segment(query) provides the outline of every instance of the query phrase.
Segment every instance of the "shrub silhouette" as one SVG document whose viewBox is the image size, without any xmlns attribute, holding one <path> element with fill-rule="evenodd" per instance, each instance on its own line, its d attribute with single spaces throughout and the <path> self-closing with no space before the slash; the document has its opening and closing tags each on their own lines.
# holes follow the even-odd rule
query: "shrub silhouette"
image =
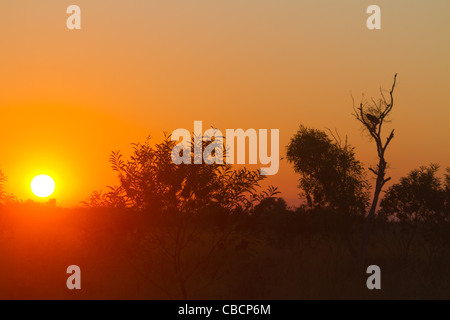
<svg viewBox="0 0 450 320">
<path fill-rule="evenodd" d="M 112 152 L 110 159 L 111 168 L 118 173 L 120 185 L 110 188 L 106 193 L 95 192 L 83 204 L 90 207 L 127 208 L 144 214 L 150 218 L 132 234 L 130 255 L 128 260 L 140 274 L 169 297 L 189 297 L 190 287 L 198 284 L 192 279 L 204 272 L 212 273 L 211 279 L 220 265 L 221 258 L 216 252 L 225 246 L 248 250 L 251 243 L 245 217 L 249 215 L 255 206 L 268 201 L 278 193 L 277 189 L 271 186 L 266 190 L 260 191 L 260 182 L 265 178 L 258 170 L 252 171 L 245 168 L 233 169 L 231 165 L 223 164 L 174 164 L 172 151 L 177 144 L 166 135 L 163 141 L 152 146 L 149 138 L 143 143 L 134 143 L 132 155 L 126 160 L 119 151 Z M 190 157 L 194 160 L 196 143 L 200 143 L 201 151 L 214 141 L 205 142 L 200 139 L 193 139 Z M 178 293 L 163 282 L 170 277 L 178 286 Z M 157 263 L 165 266 L 155 270 Z M 208 238 L 207 243 L 201 239 Z"/>
<path fill-rule="evenodd" d="M 429 166 L 424 166 L 411 171 L 407 176 L 400 179 L 400 182 L 393 185 L 388 189 L 380 204 L 381 209 L 379 215 L 401 221 L 409 221 L 413 222 L 422 221 L 430 221 L 435 222 L 448 221 L 450 217 L 450 213 L 446 204 L 448 201 L 448 177 L 444 186 L 441 181 L 436 175 L 440 165 L 432 164 Z"/>
<path fill-rule="evenodd" d="M 149 138 L 143 143 L 134 144 L 133 153 L 128 160 L 124 160 L 122 155 L 118 150 L 112 153 L 110 159 L 112 169 L 118 172 L 120 183 L 119 187 L 110 187 L 110 191 L 105 194 L 97 193 L 87 204 L 113 206 L 120 206 L 131 207 L 141 211 L 150 210 L 154 213 L 169 212 L 186 212 L 191 213 L 198 212 L 207 207 L 223 208 L 232 212 L 247 212 L 264 198 L 274 196 L 278 191 L 272 187 L 265 192 L 257 192 L 261 182 L 265 177 L 258 170 L 252 171 L 245 168 L 234 170 L 231 165 L 223 164 L 183 164 L 175 165 L 172 160 L 172 150 L 177 143 L 170 140 L 170 136 L 166 136 L 161 143 L 151 146 Z M 203 150 L 212 142 L 205 142 L 201 141 Z M 194 142 L 191 151 L 191 158 L 194 159 Z"/>
<path fill-rule="evenodd" d="M 450 221 L 449 198 L 449 185 L 448 174 L 443 184 L 440 178 L 436 176 L 440 166 L 434 163 L 429 166 L 423 166 L 410 172 L 407 176 L 400 179 L 400 182 L 393 185 L 388 189 L 380 204 L 379 218 L 384 219 L 386 227 L 386 221 L 390 221 L 390 227 L 395 226 L 397 231 L 393 233 L 395 241 L 398 243 L 401 256 L 405 259 L 408 257 L 417 236 L 420 235 L 422 241 L 421 245 L 432 256 L 436 254 L 442 246 L 442 242 L 448 242 L 450 238 L 448 234 L 448 226 Z"/>
</svg>

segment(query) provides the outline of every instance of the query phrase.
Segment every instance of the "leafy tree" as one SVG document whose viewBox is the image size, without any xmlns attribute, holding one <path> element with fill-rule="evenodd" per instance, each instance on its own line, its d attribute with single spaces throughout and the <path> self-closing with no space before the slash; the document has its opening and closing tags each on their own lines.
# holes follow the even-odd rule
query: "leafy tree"
<svg viewBox="0 0 450 320">
<path fill-rule="evenodd" d="M 94 193 L 85 204 L 96 206 L 116 207 L 121 206 L 152 214 L 151 224 L 141 226 L 133 236 L 137 245 L 136 254 L 131 253 L 130 262 L 135 260 L 144 262 L 141 268 L 136 266 L 140 273 L 155 286 L 171 297 L 171 292 L 165 285 L 166 272 L 170 272 L 177 284 L 183 299 L 188 298 L 190 284 L 195 285 L 191 278 L 207 266 L 220 248 L 237 231 L 233 217 L 240 217 L 235 213 L 250 213 L 257 204 L 277 194 L 276 188 L 269 187 L 267 191 L 258 192 L 259 184 L 265 177 L 258 172 L 245 169 L 233 169 L 231 165 L 214 163 L 210 164 L 195 164 L 195 147 L 205 150 L 214 141 L 203 141 L 203 139 L 193 139 L 190 152 L 191 164 L 173 162 L 173 150 L 181 155 L 185 150 L 176 150 L 176 141 L 171 141 L 171 136 L 166 136 L 163 141 L 152 146 L 149 139 L 143 143 L 134 144 L 132 155 L 126 160 L 119 151 L 112 153 L 110 159 L 111 167 L 118 173 L 120 184 L 106 193 Z M 168 263 L 172 268 L 162 267 L 162 276 L 158 278 L 152 268 L 156 257 L 156 261 Z M 203 244 L 199 240 L 200 234 L 211 234 L 210 241 Z M 201 228 L 205 223 L 209 224 L 207 228 Z M 196 254 L 194 261 L 192 255 Z"/>
<path fill-rule="evenodd" d="M 287 160 L 294 165 L 295 171 L 301 174 L 299 185 L 310 207 L 328 207 L 344 215 L 360 214 L 364 212 L 368 202 L 368 184 L 362 164 L 355 157 L 354 148 L 346 143 L 342 144 L 338 137 L 333 142 L 324 131 L 300 126 L 299 130 L 292 138 L 287 147 Z"/>
<path fill-rule="evenodd" d="M 424 166 L 411 171 L 406 177 L 402 177 L 399 183 L 392 185 L 387 191 L 380 204 L 381 209 L 379 215 L 387 217 L 394 218 L 395 220 L 416 222 L 421 221 L 429 221 L 438 222 L 449 218 L 449 212 L 445 206 L 446 200 L 446 193 L 448 189 L 448 180 L 445 186 L 436 175 L 439 169 L 439 165 L 432 163 L 429 167 Z"/>
<path fill-rule="evenodd" d="M 196 212 L 208 206 L 221 207 L 234 212 L 248 212 L 265 195 L 269 197 L 277 193 L 276 188 L 269 188 L 270 194 L 258 193 L 257 190 L 265 176 L 261 175 L 259 171 L 250 171 L 245 168 L 234 170 L 231 165 L 214 163 L 210 164 L 174 164 L 172 160 L 172 151 L 176 144 L 167 135 L 162 142 L 151 147 L 149 138 L 146 142 L 134 144 L 134 150 L 129 160 L 124 160 L 120 152 L 113 152 L 110 159 L 113 170 L 118 171 L 120 182 L 120 188 L 115 190 L 121 191 L 124 202 L 129 206 L 142 210 L 150 209 L 156 212 Z M 194 160 L 194 143 L 201 143 L 203 150 L 213 141 L 194 140 L 191 151 L 191 156 Z"/>
<path fill-rule="evenodd" d="M 399 183 L 392 185 L 387 191 L 380 204 L 379 216 L 386 221 L 390 220 L 392 225 L 396 226 L 398 231 L 393 234 L 398 243 L 404 258 L 407 257 L 416 235 L 419 231 L 425 240 L 426 248 L 432 253 L 441 247 L 442 243 L 448 241 L 448 229 L 445 228 L 445 222 L 449 222 L 450 214 L 448 204 L 448 175 L 443 185 L 440 178 L 436 176 L 439 169 L 438 164 L 432 164 L 429 166 L 424 166 L 411 171 L 406 177 L 402 177 Z"/>
</svg>

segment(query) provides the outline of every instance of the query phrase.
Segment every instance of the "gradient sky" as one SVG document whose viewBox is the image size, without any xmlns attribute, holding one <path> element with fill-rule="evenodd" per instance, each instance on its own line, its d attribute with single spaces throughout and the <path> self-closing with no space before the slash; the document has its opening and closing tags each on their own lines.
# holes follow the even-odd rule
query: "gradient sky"
<svg viewBox="0 0 450 320">
<path fill-rule="evenodd" d="M 229 128 L 280 129 L 280 155 L 285 156 L 285 147 L 300 124 L 322 129 L 335 128 L 355 146 L 358 158 L 368 165 L 376 162 L 376 151 L 352 116 L 351 92 L 358 102 L 363 92 L 368 96 L 378 97 L 379 87 L 390 88 L 394 74 L 398 73 L 396 101 L 389 126 L 396 129 L 396 135 L 387 153 L 391 176 L 394 182 L 414 168 L 434 162 L 450 167 L 450 40 L 450 2 L 440 0 L 350 1 L 200 0 L 171 1 L 57 0 L 1 0 L 0 8 L 0 167 L 9 178 L 7 189 L 22 199 L 32 198 L 29 184 L 33 176 L 44 173 L 54 176 L 58 187 L 55 196 L 60 205 L 71 206 L 86 198 L 92 191 L 116 182 L 116 174 L 109 168 L 108 158 L 112 150 L 131 151 L 130 143 L 144 140 L 149 134 L 159 143 L 164 130 L 169 133 L 178 128 L 193 130 L 193 120 L 202 120 L 204 128 L 214 126 L 222 130 Z M 290 204 L 297 204 L 297 176 L 284 159 L 278 174 L 269 178 L 268 183 L 278 186 Z M 66 8 L 72 4 L 80 5 L 82 12 L 82 30 L 71 31 L 66 28 Z M 372 4 L 380 5 L 382 14 L 382 29 L 371 31 L 366 28 L 366 8 Z"/>
</svg>

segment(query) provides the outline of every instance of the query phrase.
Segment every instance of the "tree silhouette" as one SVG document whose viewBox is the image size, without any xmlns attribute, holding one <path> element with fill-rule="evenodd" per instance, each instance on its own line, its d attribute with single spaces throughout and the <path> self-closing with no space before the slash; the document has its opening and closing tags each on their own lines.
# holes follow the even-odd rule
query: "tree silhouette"
<svg viewBox="0 0 450 320">
<path fill-rule="evenodd" d="M 299 186 L 303 191 L 307 201 L 308 206 L 320 209 L 325 212 L 330 210 L 338 214 L 338 219 L 342 227 L 329 230 L 331 234 L 337 234 L 339 242 L 346 241 L 350 254 L 354 257 L 358 256 L 352 245 L 351 236 L 353 232 L 353 223 L 356 217 L 364 213 L 368 204 L 368 184 L 362 164 L 355 157 L 354 148 L 347 144 L 342 142 L 338 134 L 329 133 L 335 138 L 333 142 L 324 131 L 322 131 L 301 126 L 292 139 L 287 147 L 287 158 L 289 162 L 294 164 L 295 171 L 301 174 Z"/>
<path fill-rule="evenodd" d="M 420 226 L 422 230 L 422 234 L 427 238 L 428 242 L 432 242 L 440 237 L 441 229 L 437 226 L 449 221 L 450 215 L 449 208 L 446 204 L 448 201 L 448 180 L 443 184 L 436 174 L 439 169 L 439 165 L 435 164 L 428 166 L 424 166 L 411 171 L 406 177 L 401 177 L 400 182 L 389 187 L 380 203 L 380 209 L 379 214 L 385 221 L 390 220 L 399 225 L 400 232 L 395 236 L 401 247 L 404 259 L 408 256 L 413 240 L 417 233 Z M 439 247 L 442 237 L 437 243 Z M 448 234 L 447 229 L 444 233 Z M 445 238 L 449 237 L 445 234 Z"/>
<path fill-rule="evenodd" d="M 221 207 L 234 212 L 248 212 L 266 194 L 257 192 L 261 181 L 265 178 L 258 170 L 234 169 L 228 164 L 207 163 L 195 164 L 174 164 L 172 150 L 176 145 L 176 141 L 171 141 L 170 136 L 166 136 L 161 143 L 151 146 L 148 138 L 146 142 L 134 144 L 133 153 L 129 160 L 124 160 L 122 154 L 118 151 L 111 154 L 110 161 L 112 168 L 119 173 L 120 187 L 116 191 L 123 194 L 124 201 L 127 205 L 140 210 L 151 209 L 152 212 L 184 212 L 193 213 L 209 206 Z M 191 154 L 192 159 L 197 156 L 194 152 L 194 143 L 201 144 L 202 151 L 214 141 L 202 141 L 202 139 L 193 139 Z M 277 193 L 276 188 L 268 188 L 272 193 L 269 197 Z"/>
<path fill-rule="evenodd" d="M 299 186 L 303 191 L 309 206 L 314 207 L 319 207 L 327 206 L 340 213 L 348 215 L 363 213 L 367 205 L 368 197 L 367 191 L 368 185 L 363 167 L 359 161 L 355 159 L 354 148 L 347 144 L 347 140 L 344 145 L 338 138 L 333 142 L 324 131 L 308 128 L 301 125 L 298 131 L 291 140 L 287 147 L 287 158 L 290 163 L 293 163 L 295 171 L 301 174 L 300 182 Z"/>
<path fill-rule="evenodd" d="M 411 171 L 407 176 L 400 179 L 400 182 L 389 187 L 380 203 L 380 215 L 386 216 L 403 221 L 410 221 L 415 223 L 419 221 L 429 221 L 438 222 L 447 220 L 450 216 L 445 205 L 446 199 L 446 187 L 436 175 L 440 165 L 432 164 L 428 167 L 424 166 Z"/>
<path fill-rule="evenodd" d="M 394 105 L 394 100 L 393 95 L 396 83 L 397 74 L 395 74 L 392 86 L 387 100 L 380 87 L 381 98 L 376 102 L 373 98 L 369 101 L 362 101 L 357 108 L 353 102 L 354 117 L 363 124 L 363 129 L 367 132 L 376 145 L 378 158 L 378 163 L 376 168 L 369 168 L 370 171 L 376 175 L 376 182 L 371 206 L 364 226 L 363 235 L 363 239 L 361 247 L 361 264 L 364 264 L 366 256 L 368 242 L 373 219 L 375 214 L 380 194 L 385 183 L 391 179 L 385 177 L 387 164 L 385 157 L 385 153 L 388 146 L 394 136 L 394 130 L 391 131 L 383 143 L 383 125 L 387 122 L 387 118 L 391 112 Z"/>
<path fill-rule="evenodd" d="M 254 207 L 277 194 L 277 189 L 271 186 L 259 193 L 260 182 L 265 178 L 258 170 L 252 171 L 245 168 L 233 169 L 231 165 L 214 163 L 210 164 L 205 163 L 195 164 L 194 157 L 198 156 L 194 149 L 199 146 L 203 152 L 214 140 L 193 139 L 190 152 L 191 164 L 175 164 L 173 151 L 183 153 L 183 149 L 174 149 L 178 144 L 166 135 L 162 142 L 151 146 L 149 137 L 144 143 L 134 143 L 132 155 L 126 160 L 118 150 L 112 153 L 109 160 L 113 170 L 118 173 L 120 184 L 116 187 L 110 187 L 107 193 L 95 192 L 84 204 L 88 206 L 100 207 L 129 208 L 147 214 L 151 223 L 142 225 L 140 230 L 135 235 L 137 245 L 136 252 L 131 252 L 130 262 L 137 260 L 141 262 L 142 268 L 134 268 L 155 286 L 171 297 L 171 293 L 163 284 L 168 269 L 163 267 L 161 279 L 157 278 L 151 267 L 154 263 L 154 259 L 144 260 L 158 254 L 158 262 L 166 261 L 170 266 L 183 299 L 187 299 L 189 292 L 189 281 L 208 265 L 221 245 L 226 242 L 235 230 L 233 217 L 249 214 Z M 200 234 L 213 233 L 209 241 L 203 245 L 199 244 Z M 194 263 L 190 262 L 194 253 L 197 255 Z M 201 228 L 203 222 L 208 224 L 208 228 Z"/>
</svg>

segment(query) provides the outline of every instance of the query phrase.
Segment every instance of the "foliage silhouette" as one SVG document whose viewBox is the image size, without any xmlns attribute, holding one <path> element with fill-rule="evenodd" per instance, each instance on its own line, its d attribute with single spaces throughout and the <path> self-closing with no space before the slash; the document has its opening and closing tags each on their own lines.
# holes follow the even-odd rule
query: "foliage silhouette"
<svg viewBox="0 0 450 320">
<path fill-rule="evenodd" d="M 18 201 L 17 197 L 14 194 L 6 192 L 5 189 L 5 185 L 7 181 L 8 180 L 6 175 L 4 174 L 2 170 L 0 170 L 0 204 L 3 203 L 8 204 L 13 203 L 17 203 Z"/>
<path fill-rule="evenodd" d="M 334 134 L 330 131 L 335 141 L 332 141 L 324 131 L 300 126 L 298 132 L 292 137 L 287 149 L 287 158 L 289 162 L 293 163 L 295 171 L 301 174 L 299 186 L 306 198 L 308 206 L 317 212 L 332 212 L 336 215 L 329 221 L 333 220 L 335 228 L 330 228 L 326 231 L 334 240 L 336 235 L 339 243 L 346 243 L 350 254 L 356 258 L 357 253 L 353 245 L 353 236 L 358 225 L 358 218 L 364 214 L 368 204 L 368 191 L 369 187 L 362 164 L 355 157 L 354 148 L 350 146 L 346 140 L 343 144 L 338 134 Z M 341 223 L 341 227 L 336 226 Z"/>
<path fill-rule="evenodd" d="M 354 148 L 346 143 L 342 144 L 340 140 L 332 141 L 324 131 L 301 126 L 287 147 L 287 160 L 294 165 L 295 171 L 301 174 L 299 186 L 303 191 L 307 201 L 308 206 L 320 208 L 325 206 L 345 215 L 364 214 L 368 201 L 368 184 L 362 164 L 355 157 Z"/>
<path fill-rule="evenodd" d="M 399 245 L 401 254 L 405 260 L 408 256 L 414 241 L 418 233 L 425 239 L 424 243 L 428 249 L 434 245 L 433 251 L 439 247 L 441 242 L 450 240 L 447 229 L 442 227 L 450 222 L 449 197 L 448 191 L 449 185 L 448 178 L 442 183 L 440 178 L 436 176 L 440 166 L 434 163 L 429 166 L 424 166 L 411 171 L 406 177 L 401 177 L 400 182 L 389 187 L 380 204 L 379 216 L 386 221 L 391 220 L 391 225 L 397 224 L 398 232 L 394 234 L 395 239 Z"/>
<path fill-rule="evenodd" d="M 172 151 L 184 152 L 176 149 L 176 142 L 166 135 L 163 141 L 152 146 L 149 138 L 143 143 L 133 144 L 133 154 L 126 160 L 118 150 L 112 153 L 110 159 L 111 168 L 118 173 L 120 184 L 115 187 L 109 187 L 108 193 L 95 192 L 83 204 L 90 207 L 126 208 L 145 213 L 151 218 L 151 226 L 143 224 L 135 234 L 137 246 L 129 260 L 137 271 L 155 286 L 170 297 L 174 294 L 160 281 L 167 278 L 167 268 L 161 270 L 161 277 L 155 277 L 155 271 L 150 266 L 154 266 L 154 255 L 158 255 L 158 261 L 166 261 L 171 267 L 182 298 L 186 299 L 189 295 L 189 286 L 191 279 L 207 266 L 214 270 L 210 264 L 218 249 L 226 243 L 235 241 L 237 247 L 250 243 L 245 232 L 237 232 L 243 220 L 234 217 L 248 216 L 255 206 L 274 197 L 279 191 L 270 185 L 267 190 L 259 191 L 261 181 L 265 178 L 258 170 L 252 171 L 245 168 L 233 169 L 231 165 L 214 163 L 189 164 L 174 164 Z M 202 151 L 214 142 L 193 138 L 190 155 L 194 163 L 196 143 Z M 202 245 L 197 242 L 207 233 L 211 240 Z M 186 263 L 194 252 L 198 254 L 195 263 Z M 209 227 L 204 228 L 205 222 Z"/>
<path fill-rule="evenodd" d="M 447 205 L 448 199 L 448 179 L 444 185 L 436 175 L 439 169 L 439 165 L 432 163 L 429 167 L 424 166 L 411 171 L 406 177 L 401 177 L 400 182 L 389 187 L 380 204 L 381 209 L 379 215 L 401 221 L 431 221 L 435 222 L 446 221 L 450 218 Z"/>
<path fill-rule="evenodd" d="M 112 169 L 118 172 L 121 186 L 111 189 L 112 194 L 108 192 L 107 197 L 116 201 L 108 200 L 107 203 L 116 203 L 118 198 L 122 198 L 118 205 L 132 207 L 139 210 L 146 210 L 151 208 L 151 212 L 183 212 L 194 213 L 207 206 L 220 207 L 235 212 L 247 212 L 263 198 L 273 196 L 279 192 L 272 186 L 267 191 L 257 192 L 261 182 L 265 177 L 258 170 L 252 171 L 245 168 L 234 170 L 230 164 L 184 164 L 175 165 L 172 160 L 172 150 L 177 143 L 170 140 L 170 136 L 166 136 L 161 143 L 151 146 L 149 138 L 143 143 L 134 144 L 133 153 L 129 160 L 124 160 L 122 154 L 118 151 L 112 153 L 110 159 Z M 194 143 L 202 143 L 203 151 L 212 141 L 193 140 L 191 155 L 194 163 Z"/>
</svg>

